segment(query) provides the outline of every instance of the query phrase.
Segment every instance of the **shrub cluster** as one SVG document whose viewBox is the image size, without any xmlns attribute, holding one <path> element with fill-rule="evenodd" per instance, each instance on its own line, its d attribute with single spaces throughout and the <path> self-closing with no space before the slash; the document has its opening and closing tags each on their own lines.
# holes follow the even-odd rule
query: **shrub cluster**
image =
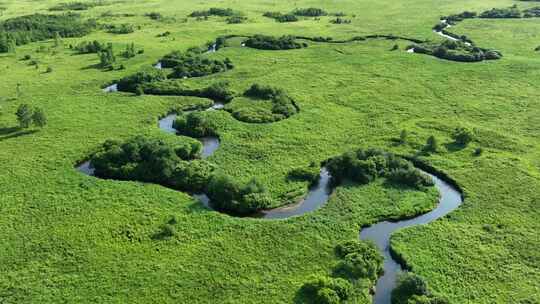
<svg viewBox="0 0 540 304">
<path fill-rule="evenodd" d="M 81 11 L 90 9 L 97 6 L 107 5 L 102 1 L 96 1 L 92 2 L 78 2 L 60 3 L 48 9 L 51 11 Z"/>
<path fill-rule="evenodd" d="M 400 184 L 419 189 L 433 185 L 433 181 L 413 166 L 411 162 L 406 160 L 391 153 L 376 149 L 359 149 L 356 151 L 347 152 L 341 155 L 328 160 L 327 167 L 332 177 L 338 182 L 347 179 L 364 184 L 370 183 L 379 177 L 387 178 L 388 181 L 396 184 Z"/>
<path fill-rule="evenodd" d="M 249 38 L 244 42 L 247 47 L 266 50 L 280 50 L 297 49 L 307 47 L 306 43 L 297 43 L 294 36 L 287 36 L 277 37 L 262 35 L 256 35 Z"/>
<path fill-rule="evenodd" d="M 104 27 L 108 30 L 106 31 L 113 34 L 127 34 L 132 33 L 135 31 L 135 27 L 133 25 L 129 24 L 120 24 L 118 25 L 112 24 L 108 25 L 107 25 Z"/>
<path fill-rule="evenodd" d="M 95 169 L 95 173 L 98 177 L 122 180 L 131 180 L 155 183 L 187 191 L 200 191 L 204 189 L 214 170 L 214 166 L 202 160 L 193 160 L 200 157 L 201 143 L 170 144 L 162 140 L 138 136 L 123 142 L 109 140 L 105 142 L 100 151 L 91 158 L 91 164 Z"/>
<path fill-rule="evenodd" d="M 173 68 L 173 73 L 169 76 L 173 78 L 195 77 L 199 77 L 221 72 L 224 72 L 233 68 L 234 66 L 229 58 L 222 60 L 205 58 L 200 55 L 204 52 L 201 48 L 195 47 L 189 49 L 185 52 L 178 51 L 174 51 L 164 56 L 160 61 L 163 68 Z M 223 46 L 225 42 L 225 38 L 221 37 L 216 40 L 216 49 Z"/>
<path fill-rule="evenodd" d="M 454 24 L 463 20 L 468 19 L 474 18 L 478 15 L 477 14 L 476 12 L 464 11 L 464 12 L 457 14 L 450 15 L 442 17 L 441 19 L 447 20 L 445 21 L 450 24 Z"/>
<path fill-rule="evenodd" d="M 276 21 L 284 23 L 285 22 L 295 22 L 299 20 L 297 16 L 296 15 L 292 13 L 288 13 L 284 14 L 279 12 L 274 12 L 268 11 L 263 14 L 264 17 L 275 19 Z"/>
<path fill-rule="evenodd" d="M 412 273 L 402 273 L 398 279 L 397 286 L 392 292 L 391 297 L 391 304 L 447 304 L 449 303 L 447 299 L 443 297 L 432 294 L 429 290 L 427 284 L 423 278 Z"/>
<path fill-rule="evenodd" d="M 206 116 L 204 112 L 193 112 L 182 115 L 179 115 L 176 119 L 173 124 L 173 128 L 177 130 L 179 134 L 192 137 L 199 138 L 210 136 L 217 136 L 216 128 L 217 128 L 213 121 Z"/>
<path fill-rule="evenodd" d="M 336 273 L 344 277 L 356 280 L 362 278 L 374 281 L 383 273 L 383 264 L 384 260 L 374 243 L 357 240 L 343 242 L 336 247 L 336 254 L 341 260 L 336 268 Z"/>
<path fill-rule="evenodd" d="M 467 146 L 474 138 L 474 132 L 468 128 L 460 127 L 461 128 L 456 128 L 453 135 L 452 136 L 455 141 L 456 144 L 463 146 Z"/>
<path fill-rule="evenodd" d="M 211 8 L 207 10 L 198 11 L 194 11 L 188 16 L 191 17 L 206 17 L 213 16 L 228 17 L 233 16 L 238 14 L 232 9 L 230 8 Z"/>
<path fill-rule="evenodd" d="M 309 8 L 299 8 L 295 9 L 292 13 L 297 16 L 315 17 L 324 16 L 328 15 L 328 13 L 324 10 L 320 8 L 316 8 L 313 7 Z"/>
<path fill-rule="evenodd" d="M 540 7 L 534 7 L 526 9 L 522 12 L 524 13 L 523 17 L 525 18 L 540 17 Z"/>
<path fill-rule="evenodd" d="M 238 24 L 245 23 L 247 21 L 247 17 L 239 15 L 235 15 L 227 18 L 226 21 L 229 24 Z"/>
<path fill-rule="evenodd" d="M 126 92 L 135 92 L 141 86 L 155 82 L 166 80 L 166 76 L 162 70 L 158 69 L 150 68 L 146 68 L 132 75 L 127 76 L 123 78 L 118 81 L 118 90 Z"/>
<path fill-rule="evenodd" d="M 235 92 L 230 89 L 228 82 L 217 82 L 203 88 L 192 88 L 179 81 L 171 80 L 167 81 L 148 82 L 141 85 L 144 93 L 154 95 L 164 95 L 187 96 L 191 96 L 211 99 L 215 101 L 228 102 L 234 98 Z"/>
<path fill-rule="evenodd" d="M 263 187 L 261 183 L 254 179 L 243 185 L 239 183 L 229 176 L 225 175 L 214 175 L 209 182 L 207 189 L 207 194 L 211 201 L 212 206 L 217 209 L 227 213 L 239 215 L 250 215 L 267 208 L 272 205 L 273 201 L 267 190 Z"/>
<path fill-rule="evenodd" d="M 92 41 L 85 41 L 81 42 L 72 48 L 79 54 L 83 54 L 98 53 L 102 51 L 106 48 L 106 45 L 96 40 Z"/>
<path fill-rule="evenodd" d="M 427 43 L 421 44 L 416 44 L 412 46 L 415 53 L 419 53 L 431 55 L 440 58 L 454 61 L 465 62 L 476 62 L 486 60 L 496 60 L 502 58 L 502 54 L 498 51 L 484 49 L 472 46 L 460 41 L 445 40 L 440 44 Z"/>
<path fill-rule="evenodd" d="M 521 18 L 522 14 L 515 4 L 514 6 L 507 8 L 493 8 L 493 9 L 482 12 L 479 16 L 481 18 Z"/>
<path fill-rule="evenodd" d="M 95 21 L 88 21 L 84 22 L 78 14 L 69 13 L 60 15 L 52 15 L 36 14 L 17 17 L 6 20 L 0 23 L 0 52 L 6 52 L 15 45 L 23 45 L 32 42 L 50 39 L 56 36 L 65 37 L 81 37 L 90 33 L 92 29 L 96 26 Z"/>
<path fill-rule="evenodd" d="M 32 124 L 38 127 L 42 128 L 47 124 L 47 120 L 46 116 L 44 112 L 41 108 L 33 108 L 27 104 L 21 104 L 18 108 L 15 114 L 16 114 L 17 120 L 20 128 L 28 128 Z"/>
<path fill-rule="evenodd" d="M 346 19 L 341 17 L 338 17 L 329 21 L 334 24 L 350 24 L 352 21 L 350 19 Z"/>
<path fill-rule="evenodd" d="M 256 84 L 254 84 L 244 92 L 244 96 L 249 97 L 251 101 L 257 103 L 262 101 L 266 101 L 270 102 L 270 106 L 267 108 L 259 106 L 227 107 L 226 110 L 232 113 L 233 117 L 241 121 L 252 123 L 269 123 L 285 119 L 299 112 L 299 110 L 294 101 L 285 91 L 274 87 Z"/>
<path fill-rule="evenodd" d="M 153 20 L 159 20 L 163 19 L 163 15 L 161 13 L 157 12 L 149 12 L 151 13 L 146 13 L 145 16 Z"/>
<path fill-rule="evenodd" d="M 301 291 L 309 300 L 310 303 L 327 304 L 338 304 L 347 300 L 353 294 L 353 285 L 348 281 L 341 278 L 334 278 L 323 276 L 315 276 L 310 279 L 302 286 Z"/>
</svg>

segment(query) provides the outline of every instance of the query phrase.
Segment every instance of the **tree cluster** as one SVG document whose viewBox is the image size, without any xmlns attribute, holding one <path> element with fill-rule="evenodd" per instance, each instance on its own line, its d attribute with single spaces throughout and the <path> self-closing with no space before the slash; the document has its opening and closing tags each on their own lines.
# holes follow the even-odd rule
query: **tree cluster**
<svg viewBox="0 0 540 304">
<path fill-rule="evenodd" d="M 266 50 L 278 50 L 299 49 L 304 47 L 308 47 L 306 43 L 297 43 L 294 36 L 284 36 L 278 37 L 262 35 L 256 35 L 249 38 L 244 42 L 247 47 Z"/>
<path fill-rule="evenodd" d="M 199 138 L 210 136 L 217 136 L 217 127 L 212 120 L 207 117 L 204 112 L 192 112 L 183 115 L 179 115 L 176 119 L 173 124 L 173 128 L 177 130 L 179 134 L 192 137 Z"/>
<path fill-rule="evenodd" d="M 238 14 L 232 9 L 230 8 L 209 8 L 208 10 L 194 11 L 188 16 L 191 17 L 206 17 L 213 16 L 228 17 L 233 16 Z"/>
<path fill-rule="evenodd" d="M 485 60 L 496 60 L 502 58 L 502 55 L 499 51 L 484 49 L 469 45 L 462 41 L 445 40 L 440 44 L 426 43 L 413 45 L 414 52 L 417 53 L 425 54 L 448 60 L 463 62 L 477 62 Z M 465 41 L 466 37 L 459 37 Z"/>
<path fill-rule="evenodd" d="M 56 5 L 49 8 L 50 11 L 81 11 L 90 9 L 97 6 L 106 5 L 103 1 L 94 1 L 92 2 L 76 2 L 60 3 Z"/>
<path fill-rule="evenodd" d="M 292 13 L 297 16 L 313 17 L 317 17 L 329 15 L 328 14 L 324 9 L 311 7 L 309 8 L 299 8 L 295 9 Z"/>
<path fill-rule="evenodd" d="M 443 297 L 432 294 L 429 290 L 427 284 L 423 278 L 412 273 L 405 272 L 398 277 L 397 287 L 392 291 L 391 298 L 391 304 L 447 304 L 449 303 L 447 299 Z"/>
<path fill-rule="evenodd" d="M 167 79 L 167 78 L 163 71 L 159 69 L 151 68 L 146 68 L 132 75 L 127 76 L 119 80 L 118 85 L 118 90 L 128 92 L 136 92 L 137 88 L 146 84 L 162 81 Z"/>
<path fill-rule="evenodd" d="M 53 38 L 57 35 L 61 37 L 81 37 L 90 33 L 92 29 L 96 26 L 95 21 L 83 21 L 78 14 L 69 13 L 60 15 L 52 15 L 36 14 L 17 17 L 6 20 L 0 23 L 0 52 L 7 52 L 13 49 L 17 45 L 23 45 L 32 42 L 45 40 Z"/>
<path fill-rule="evenodd" d="M 337 18 L 330 20 L 330 23 L 337 24 L 350 24 L 352 21 L 350 19 L 346 19 L 341 17 L 337 17 Z"/>
<path fill-rule="evenodd" d="M 118 24 L 120 25 L 113 24 L 110 24 L 105 26 L 105 29 L 106 27 L 108 33 L 117 34 L 127 34 L 132 33 L 135 31 L 135 27 L 133 25 L 129 24 Z"/>
<path fill-rule="evenodd" d="M 181 190 L 190 191 L 200 191 L 204 189 L 214 170 L 214 166 L 203 160 L 199 160 L 201 149 L 201 143 L 178 143 L 172 144 L 159 139 L 154 139 L 143 136 L 138 136 L 123 142 L 109 140 L 104 143 L 100 151 L 91 157 L 91 163 L 95 170 L 96 176 L 110 179 L 139 181 L 159 184 Z"/>
<path fill-rule="evenodd" d="M 380 177 L 386 178 L 390 183 L 399 184 L 418 189 L 433 186 L 433 181 L 414 167 L 412 163 L 391 153 L 376 149 L 359 149 L 355 151 L 347 152 L 339 156 L 329 159 L 326 166 L 332 177 L 338 182 L 346 179 L 363 184 L 367 184 Z"/>
<path fill-rule="evenodd" d="M 98 53 L 106 49 L 107 45 L 96 40 L 92 41 L 85 41 L 81 42 L 72 48 L 79 54 L 83 54 Z"/>
<path fill-rule="evenodd" d="M 353 280 L 362 279 L 369 279 L 370 281 L 374 281 L 383 273 L 383 264 L 384 260 L 374 243 L 356 240 L 352 241 L 346 241 L 340 244 L 336 248 L 336 254 L 340 260 L 335 270 L 335 273 L 343 277 L 349 278 Z"/>
<path fill-rule="evenodd" d="M 522 14 L 520 10 L 514 4 L 514 6 L 507 8 L 493 8 L 489 10 L 483 12 L 478 16 L 481 18 L 521 18 Z"/>
<path fill-rule="evenodd" d="M 215 101 L 228 102 L 234 98 L 235 92 L 231 90 L 227 82 L 217 82 L 203 88 L 192 88 L 177 80 L 170 80 L 166 81 L 145 82 L 141 86 L 145 94 L 160 95 L 189 96 L 192 96 L 211 99 Z"/>
<path fill-rule="evenodd" d="M 16 112 L 17 119 L 20 128 L 29 128 L 32 124 L 38 127 L 43 128 L 47 123 L 47 119 L 45 114 L 42 109 L 37 107 L 33 108 L 27 104 L 21 104 L 18 108 Z"/>
<path fill-rule="evenodd" d="M 324 276 L 315 276 L 311 278 L 302 286 L 301 291 L 310 303 L 325 304 L 336 304 L 343 303 L 353 295 L 353 286 L 348 280 L 341 278 L 335 278 Z"/>
<path fill-rule="evenodd" d="M 268 11 L 263 14 L 264 17 L 275 19 L 276 21 L 284 23 L 285 22 L 295 22 L 299 20 L 297 16 L 295 14 L 291 13 L 287 13 L 283 14 L 284 13 L 278 12 Z"/>
<path fill-rule="evenodd" d="M 186 52 L 174 51 L 164 56 L 160 61 L 163 68 L 173 68 L 173 72 L 169 77 L 173 78 L 196 77 L 200 77 L 229 70 L 235 67 L 229 58 L 223 59 L 225 60 L 211 59 L 201 56 L 202 50 L 196 47 L 188 50 Z M 224 44 L 224 40 L 218 38 L 216 41 L 221 42 L 220 47 Z"/>
</svg>

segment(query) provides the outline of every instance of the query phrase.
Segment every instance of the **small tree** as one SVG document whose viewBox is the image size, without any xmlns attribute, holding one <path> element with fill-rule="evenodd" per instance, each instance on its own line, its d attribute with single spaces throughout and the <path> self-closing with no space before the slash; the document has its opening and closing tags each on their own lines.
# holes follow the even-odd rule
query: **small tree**
<svg viewBox="0 0 540 304">
<path fill-rule="evenodd" d="M 403 129 L 400 134 L 400 143 L 404 144 L 405 143 L 407 142 L 408 133 L 407 130 Z"/>
<path fill-rule="evenodd" d="M 44 112 L 41 108 L 35 108 L 34 112 L 32 116 L 32 123 L 38 127 L 42 128 L 47 124 L 47 120 L 46 116 Z"/>
<path fill-rule="evenodd" d="M 16 113 L 17 119 L 21 128 L 28 128 L 32 122 L 33 111 L 32 110 L 29 105 L 25 104 L 21 104 L 18 108 Z"/>
<path fill-rule="evenodd" d="M 454 141 L 455 139 L 456 144 L 463 146 L 466 146 L 473 140 L 474 136 L 473 132 L 469 129 L 462 127 L 456 129 L 453 135 Z"/>
<path fill-rule="evenodd" d="M 61 46 L 62 44 L 62 40 L 60 35 L 59 32 L 55 32 L 54 35 L 54 45 L 56 48 Z"/>
<path fill-rule="evenodd" d="M 438 143 L 436 138 L 432 135 L 427 140 L 425 150 L 431 152 L 436 152 L 438 149 Z"/>
</svg>

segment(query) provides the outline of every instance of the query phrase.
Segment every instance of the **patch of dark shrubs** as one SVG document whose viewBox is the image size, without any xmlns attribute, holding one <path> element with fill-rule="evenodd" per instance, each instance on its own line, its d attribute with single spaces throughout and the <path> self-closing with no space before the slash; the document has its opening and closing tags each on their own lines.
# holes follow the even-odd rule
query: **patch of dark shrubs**
<svg viewBox="0 0 540 304">
<path fill-rule="evenodd" d="M 226 21 L 229 24 L 239 24 L 244 23 L 248 20 L 247 17 L 239 15 L 235 15 L 227 18 Z"/>
<path fill-rule="evenodd" d="M 180 115 L 177 117 L 173 124 L 173 128 L 177 130 L 179 134 L 196 138 L 201 138 L 211 136 L 217 136 L 217 127 L 212 120 L 207 117 L 204 112 L 193 112 Z"/>
<path fill-rule="evenodd" d="M 343 303 L 353 295 L 353 286 L 348 280 L 341 278 L 335 278 L 324 276 L 313 276 L 302 286 L 300 291 L 306 299 L 306 303 L 335 304 Z"/>
<path fill-rule="evenodd" d="M 123 142 L 109 140 L 104 143 L 100 151 L 93 156 L 90 161 L 95 170 L 96 176 L 109 179 L 128 180 L 155 183 L 185 191 L 202 191 L 208 182 L 214 170 L 214 165 L 199 159 L 201 151 L 201 143 L 179 143 L 171 144 L 159 139 L 155 139 L 143 136 L 138 136 Z"/>
<path fill-rule="evenodd" d="M 421 277 L 412 273 L 405 272 L 400 275 L 398 279 L 397 286 L 392 292 L 391 297 L 391 304 L 448 304 L 449 302 L 446 298 L 433 294 L 429 291 L 428 286 L 424 279 Z"/>
<path fill-rule="evenodd" d="M 91 2 L 76 2 L 60 3 L 50 8 L 49 7 L 49 11 L 81 11 L 90 9 L 94 7 L 106 5 L 107 4 L 103 1 L 95 1 Z"/>
<path fill-rule="evenodd" d="M 477 14 L 476 12 L 464 11 L 464 12 L 457 14 L 450 15 L 442 17 L 441 19 L 446 21 L 449 24 L 454 24 L 463 20 L 468 19 L 476 18 Z"/>
<path fill-rule="evenodd" d="M 195 47 L 197 48 L 192 48 L 185 52 L 174 51 L 164 56 L 160 61 L 163 68 L 173 68 L 173 73 L 169 76 L 172 78 L 183 78 L 200 77 L 229 70 L 235 67 L 234 66 L 229 58 L 223 59 L 225 60 L 211 59 L 201 56 L 203 49 Z M 224 39 L 223 41 L 218 38 L 216 44 L 216 50 L 217 48 L 217 42 L 221 42 L 220 47 L 224 44 Z"/>
<path fill-rule="evenodd" d="M 108 33 L 117 34 L 127 34 L 132 33 L 135 31 L 135 27 L 133 25 L 129 24 L 120 24 L 118 25 L 114 24 L 104 25 Z"/>
<path fill-rule="evenodd" d="M 0 22 L 0 52 L 7 52 L 11 45 L 22 45 L 37 41 L 41 41 L 57 37 L 81 37 L 90 33 L 96 26 L 95 20 L 83 21 L 79 14 L 70 13 L 65 14 L 55 15 L 36 14 L 17 17 Z"/>
<path fill-rule="evenodd" d="M 155 21 L 161 20 L 163 19 L 163 15 L 161 13 L 157 12 L 149 12 L 151 13 L 146 13 L 145 16 L 153 20 L 157 20 Z"/>
<path fill-rule="evenodd" d="M 292 13 L 288 13 L 284 14 L 279 12 L 266 12 L 262 15 L 265 17 L 271 18 L 276 20 L 276 21 L 284 23 L 287 22 L 295 22 L 299 20 L 297 16 L 296 15 Z"/>
<path fill-rule="evenodd" d="M 348 278 L 352 280 L 363 279 L 369 279 L 370 281 L 374 281 L 383 273 L 383 264 L 384 260 L 375 244 L 371 242 L 356 240 L 349 241 L 346 241 L 338 245 L 335 250 L 340 261 L 336 267 L 334 273 L 342 277 Z"/>
<path fill-rule="evenodd" d="M 228 17 L 233 16 L 238 14 L 232 9 L 230 8 L 211 8 L 207 10 L 195 11 L 194 11 L 188 16 L 191 17 L 206 17 L 213 16 Z"/>
<path fill-rule="evenodd" d="M 140 85 L 145 94 L 156 95 L 190 96 L 212 99 L 212 100 L 226 103 L 230 101 L 234 98 L 235 92 L 231 90 L 227 82 L 217 82 L 203 88 L 193 88 L 188 86 L 180 81 L 174 80 L 169 80 L 165 81 L 147 82 Z"/>
<path fill-rule="evenodd" d="M 540 17 L 540 7 L 534 7 L 526 9 L 522 12 L 524 13 L 523 17 L 526 18 Z"/>
<path fill-rule="evenodd" d="M 418 189 L 433 186 L 433 182 L 431 178 L 415 168 L 411 162 L 406 160 L 391 153 L 376 149 L 357 149 L 359 150 L 347 152 L 339 156 L 329 159 L 326 166 L 332 177 L 336 182 L 340 182 L 346 179 L 363 184 L 367 184 L 375 180 L 380 177 L 386 178 L 388 182 Z"/>
<path fill-rule="evenodd" d="M 309 46 L 305 43 L 300 43 L 296 41 L 294 36 L 284 36 L 278 37 L 262 35 L 256 35 L 249 38 L 244 42 L 247 47 L 266 50 L 279 50 L 298 49 Z"/>
<path fill-rule="evenodd" d="M 291 97 L 286 92 L 281 89 L 269 86 L 257 84 L 254 84 L 245 91 L 243 95 L 251 99 L 253 103 L 268 101 L 271 103 L 270 109 L 266 110 L 260 107 L 240 107 L 242 108 L 226 107 L 225 109 L 231 113 L 233 117 L 241 121 L 251 123 L 269 123 L 279 121 L 290 117 L 299 112 L 299 108 Z"/>
<path fill-rule="evenodd" d="M 493 8 L 493 9 L 482 12 L 479 16 L 481 18 L 521 18 L 522 14 L 515 4 L 514 6 L 507 8 Z"/>
<path fill-rule="evenodd" d="M 342 17 L 338 17 L 329 21 L 331 22 L 329 23 L 338 24 L 350 24 L 352 21 L 350 19 L 340 18 Z"/>
<path fill-rule="evenodd" d="M 72 48 L 79 54 L 85 54 L 98 53 L 106 49 L 107 45 L 96 40 L 92 41 L 85 41 L 81 42 Z"/>
<path fill-rule="evenodd" d="M 316 17 L 325 16 L 329 14 L 324 10 L 320 8 L 316 8 L 312 7 L 310 8 L 299 8 L 295 9 L 292 13 L 297 16 L 312 17 Z"/>
<path fill-rule="evenodd" d="M 232 214 L 241 215 L 251 215 L 261 210 L 268 208 L 272 205 L 273 200 L 263 185 L 254 178 L 246 184 L 241 184 L 228 175 L 216 174 L 211 179 L 208 185 L 206 193 L 210 199 L 212 206 L 221 211 Z"/>
<path fill-rule="evenodd" d="M 136 73 L 123 78 L 118 81 L 118 90 L 126 92 L 136 92 L 137 88 L 146 84 L 163 81 L 167 79 L 166 75 L 162 70 L 153 68 L 146 68 Z"/>
<path fill-rule="evenodd" d="M 462 41 L 458 41 L 446 40 L 440 44 L 426 43 L 413 45 L 414 51 L 416 53 L 431 55 L 436 57 L 453 61 L 466 62 L 477 62 L 485 60 L 496 60 L 502 58 L 502 54 L 498 51 L 494 50 L 484 49 L 469 45 Z"/>
</svg>

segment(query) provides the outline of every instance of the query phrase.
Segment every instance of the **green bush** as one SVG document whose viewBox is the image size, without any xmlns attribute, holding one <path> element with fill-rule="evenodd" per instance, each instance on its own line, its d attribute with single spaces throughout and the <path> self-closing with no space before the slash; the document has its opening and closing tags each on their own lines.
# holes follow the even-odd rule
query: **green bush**
<svg viewBox="0 0 540 304">
<path fill-rule="evenodd" d="M 311 278 L 302 286 L 301 291 L 312 303 L 340 303 L 347 300 L 352 294 L 353 288 L 350 282 L 341 278 L 333 278 L 322 276 L 315 276 Z"/>
<path fill-rule="evenodd" d="M 455 141 L 456 144 L 463 146 L 467 146 L 474 139 L 474 135 L 473 131 L 467 128 L 461 127 L 455 130 L 453 135 L 452 136 Z"/>
<path fill-rule="evenodd" d="M 173 126 L 178 132 L 180 134 L 192 137 L 200 138 L 210 136 L 217 136 L 216 127 L 212 120 L 208 119 L 204 112 L 194 112 L 178 116 L 176 120 L 174 121 Z"/>
<path fill-rule="evenodd" d="M 262 35 L 256 35 L 249 38 L 244 42 L 247 47 L 266 50 L 278 50 L 299 49 L 307 46 L 308 45 L 296 42 L 294 36 L 287 36 L 277 37 Z"/>
<path fill-rule="evenodd" d="M 207 194 L 210 199 L 212 206 L 221 211 L 236 215 L 250 215 L 269 207 L 273 203 L 272 199 L 263 186 L 258 181 L 254 179 L 244 185 L 241 185 L 228 175 L 214 175 L 209 182 L 207 189 Z"/>
<path fill-rule="evenodd" d="M 427 284 L 422 277 L 419 276 L 412 273 L 403 273 L 399 276 L 396 288 L 392 292 L 391 298 L 392 304 L 408 304 L 408 300 L 416 296 L 428 296 L 429 294 L 428 288 Z"/>
<path fill-rule="evenodd" d="M 409 162 L 390 153 L 375 149 L 366 149 L 368 150 L 358 149 L 360 150 L 347 152 L 339 156 L 329 159 L 326 166 L 330 173 L 333 179 L 339 182 L 345 179 L 364 184 L 370 183 L 379 177 L 386 177 L 388 181 L 396 184 L 400 184 L 420 189 L 434 185 L 433 182 L 429 177 L 425 176 Z"/>
<path fill-rule="evenodd" d="M 329 14 L 324 10 L 319 8 L 315 8 L 311 7 L 312 8 L 300 8 L 296 9 L 292 12 L 293 14 L 299 16 L 314 17 L 325 16 Z"/>
<path fill-rule="evenodd" d="M 374 243 L 356 240 L 354 241 L 347 241 L 340 244 L 336 247 L 336 253 L 341 259 L 336 268 L 336 273 L 342 276 L 353 279 L 359 279 L 364 278 L 375 281 L 382 272 L 384 260 Z"/>
<path fill-rule="evenodd" d="M 167 78 L 163 71 L 159 69 L 151 68 L 146 68 L 132 75 L 124 77 L 118 81 L 118 90 L 120 91 L 131 92 L 135 93 L 139 86 L 143 86 L 150 83 L 162 81 L 167 79 Z"/>
</svg>

